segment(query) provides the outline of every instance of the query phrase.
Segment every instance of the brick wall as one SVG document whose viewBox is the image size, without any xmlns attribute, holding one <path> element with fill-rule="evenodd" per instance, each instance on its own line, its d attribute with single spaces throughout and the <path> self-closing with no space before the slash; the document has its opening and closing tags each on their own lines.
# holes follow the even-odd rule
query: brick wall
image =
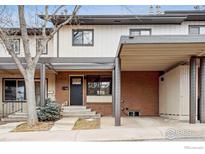
<svg viewBox="0 0 205 154">
<path fill-rule="evenodd" d="M 158 115 L 159 110 L 158 93 L 158 79 L 159 73 L 157 72 L 143 72 L 125 71 L 121 73 L 122 81 L 121 82 L 122 90 L 122 100 L 125 100 L 125 104 L 122 106 L 135 110 L 140 110 L 141 115 Z M 56 76 L 56 100 L 61 103 L 69 100 L 69 91 L 67 90 L 63 90 L 62 87 L 67 85 L 68 87 L 69 83 L 69 75 L 73 74 L 77 75 L 78 74 L 84 75 L 91 74 L 110 74 L 111 76 L 111 72 L 59 72 Z M 100 102 L 92 103 L 86 103 L 86 78 L 84 81 L 84 101 L 86 106 L 100 113 L 104 116 L 108 116 L 112 115 L 112 103 L 98 103 Z"/>
<path fill-rule="evenodd" d="M 151 116 L 160 114 L 159 113 L 159 100 L 158 87 L 159 89 L 158 79 L 159 73 L 157 72 L 143 72 L 125 71 L 121 73 L 121 80 L 122 92 L 121 90 L 122 95 L 122 99 L 126 103 L 122 106 L 131 110 L 138 110 L 140 111 L 140 115 L 146 115 Z"/>
<path fill-rule="evenodd" d="M 68 88 L 69 84 L 69 77 L 66 73 L 62 72 L 58 72 L 58 74 L 56 76 L 56 101 L 60 103 L 65 103 L 63 102 L 68 101 L 69 95 L 68 90 L 63 90 L 62 88 L 67 86 Z"/>
<path fill-rule="evenodd" d="M 97 113 L 101 113 L 102 116 L 111 116 L 112 114 L 112 103 L 86 103 L 86 105 L 87 107 L 92 109 L 93 110 L 99 112 Z"/>
</svg>

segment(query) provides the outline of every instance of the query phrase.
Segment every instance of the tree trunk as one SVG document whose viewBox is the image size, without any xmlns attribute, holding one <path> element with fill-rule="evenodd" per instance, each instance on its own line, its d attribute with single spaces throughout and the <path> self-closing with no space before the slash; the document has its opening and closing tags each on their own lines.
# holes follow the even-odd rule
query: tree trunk
<svg viewBox="0 0 205 154">
<path fill-rule="evenodd" d="M 38 122 L 37 114 L 36 110 L 36 106 L 35 91 L 35 84 L 34 77 L 35 71 L 27 70 L 26 71 L 26 76 L 25 80 L 26 90 L 27 106 L 28 116 L 28 124 L 31 126 L 36 125 Z"/>
</svg>

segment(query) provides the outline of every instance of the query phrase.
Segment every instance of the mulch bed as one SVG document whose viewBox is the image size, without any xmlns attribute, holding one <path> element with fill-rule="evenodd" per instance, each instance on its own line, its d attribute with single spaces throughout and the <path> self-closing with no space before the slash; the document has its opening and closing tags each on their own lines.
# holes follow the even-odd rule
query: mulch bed
<svg viewBox="0 0 205 154">
<path fill-rule="evenodd" d="M 10 132 L 23 132 L 38 131 L 47 131 L 51 129 L 54 124 L 53 122 L 40 122 L 34 126 L 30 127 L 32 126 L 30 126 L 26 123 L 21 124 L 19 125 L 13 130 Z"/>
<path fill-rule="evenodd" d="M 96 129 L 100 128 L 100 118 L 94 119 L 83 119 L 81 118 L 77 120 L 73 128 L 71 129 L 74 130 L 81 130 L 92 129 Z"/>
</svg>

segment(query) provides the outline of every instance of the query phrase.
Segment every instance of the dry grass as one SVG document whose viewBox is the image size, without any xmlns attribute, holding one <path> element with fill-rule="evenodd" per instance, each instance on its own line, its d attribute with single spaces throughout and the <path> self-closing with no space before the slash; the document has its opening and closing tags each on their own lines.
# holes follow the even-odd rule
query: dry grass
<svg viewBox="0 0 205 154">
<path fill-rule="evenodd" d="M 81 119 L 81 118 L 77 120 L 73 128 L 73 130 L 80 130 L 91 129 L 95 129 L 100 128 L 100 118 L 96 119 Z"/>
<path fill-rule="evenodd" d="M 13 130 L 10 132 L 22 132 L 37 131 L 48 131 L 51 127 L 52 129 L 52 127 L 54 123 L 52 122 L 40 122 L 36 125 L 31 127 L 26 123 L 21 124 L 19 125 Z"/>
</svg>

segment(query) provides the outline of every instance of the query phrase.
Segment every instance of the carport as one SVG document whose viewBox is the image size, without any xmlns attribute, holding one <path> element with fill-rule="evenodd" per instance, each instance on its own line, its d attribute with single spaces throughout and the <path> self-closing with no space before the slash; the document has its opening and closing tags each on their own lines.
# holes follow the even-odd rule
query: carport
<svg viewBox="0 0 205 154">
<path fill-rule="evenodd" d="M 199 77 L 201 82 L 200 83 L 200 113 L 200 122 L 205 124 L 205 56 L 205 36 L 201 35 L 172 35 L 166 36 L 162 35 L 160 36 L 121 36 L 118 49 L 115 60 L 115 67 L 113 71 L 113 78 L 114 84 L 113 89 L 115 102 L 114 106 L 115 124 L 117 126 L 119 126 L 121 122 L 121 114 L 120 116 L 121 108 L 120 104 L 121 102 L 121 71 L 158 71 L 165 72 L 181 64 L 188 63 L 190 67 L 189 68 L 189 80 L 190 84 L 189 91 L 189 123 L 196 123 L 196 106 L 197 99 L 198 94 L 196 89 L 197 85 L 196 73 L 198 62 L 200 66 L 200 73 Z"/>
</svg>

